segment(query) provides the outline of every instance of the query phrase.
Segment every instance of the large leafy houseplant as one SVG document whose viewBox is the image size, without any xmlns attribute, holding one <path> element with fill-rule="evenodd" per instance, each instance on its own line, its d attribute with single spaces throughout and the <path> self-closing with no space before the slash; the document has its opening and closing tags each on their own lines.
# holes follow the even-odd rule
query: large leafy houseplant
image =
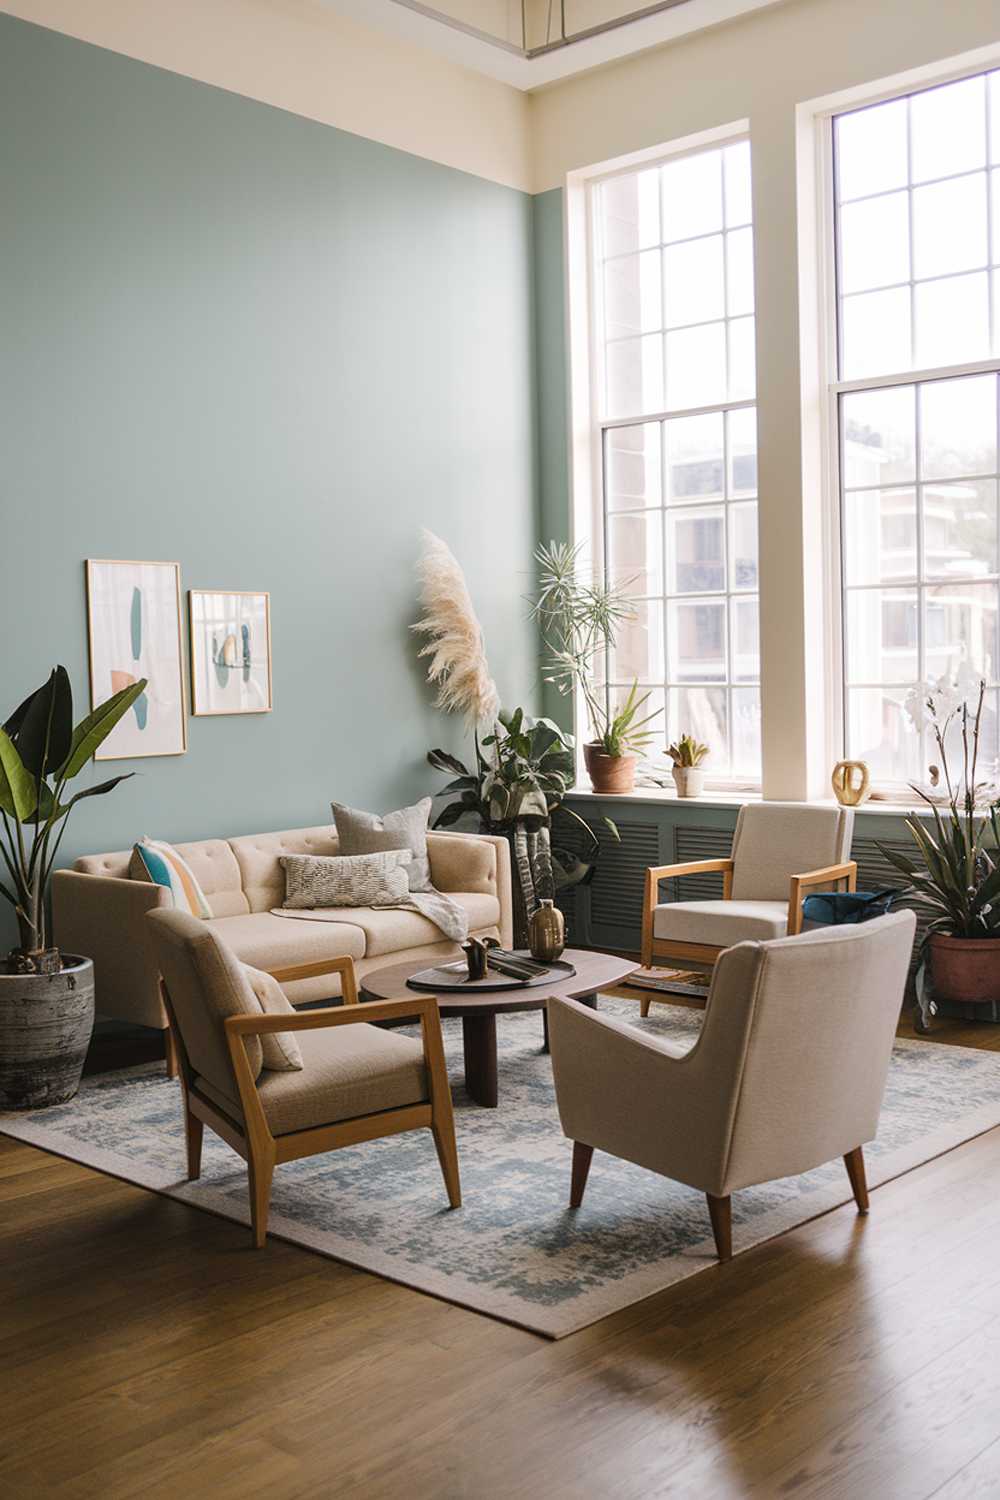
<svg viewBox="0 0 1000 1500">
<path fill-rule="evenodd" d="M 100 746 L 146 687 L 145 678 L 128 686 L 97 707 L 74 726 L 72 692 L 66 668 L 57 665 L 46 682 L 17 706 L 0 731 L 0 894 L 13 906 L 20 942 L 6 958 L 7 973 L 26 974 L 49 973 L 60 968 L 59 951 L 49 948 L 46 909 L 48 886 L 70 811 L 82 799 L 107 794 L 133 773 L 126 773 L 68 795 L 68 786 L 90 762 Z"/>
<path fill-rule="evenodd" d="M 931 734 L 938 754 L 931 770 L 931 792 L 912 786 L 931 811 L 931 825 L 912 812 L 905 822 L 916 847 L 912 856 L 880 843 L 881 853 L 907 877 L 908 891 L 928 915 L 917 982 L 921 1022 L 925 1028 L 931 1007 L 924 982 L 924 961 L 929 957 L 935 991 L 945 998 L 971 1003 L 1000 998 L 1000 806 L 978 779 L 985 685 L 965 668 L 953 677 L 916 685 L 904 704 L 914 727 Z M 961 774 L 953 772 L 949 755 L 949 737 L 954 751 L 961 749 Z M 943 783 L 942 795 L 932 790 Z"/>
<path fill-rule="evenodd" d="M 475 743 L 476 760 L 472 768 L 450 753 L 437 748 L 427 754 L 430 765 L 454 777 L 439 793 L 452 798 L 438 814 L 434 826 L 442 829 L 462 824 L 509 839 L 514 867 L 515 944 L 524 946 L 528 918 L 541 899 L 549 898 L 566 885 L 587 883 L 593 876 L 598 839 L 586 821 L 563 803 L 574 781 L 573 740 L 549 719 L 528 717 L 520 707 L 511 713 L 500 712 L 493 732 Z M 556 814 L 573 822 L 585 834 L 584 857 L 552 846 L 552 820 Z M 618 838 L 617 827 L 605 818 L 611 837 Z"/>
<path fill-rule="evenodd" d="M 635 759 L 654 737 L 647 727 L 656 715 L 644 712 L 650 696 L 633 683 L 623 701 L 616 702 L 597 685 L 599 660 L 614 648 L 619 627 L 634 618 L 635 610 L 625 590 L 590 579 L 582 566 L 582 547 L 554 542 L 535 551 L 540 570 L 538 594 L 532 608 L 546 654 L 546 678 L 564 696 L 579 690 L 590 734 L 583 751 L 595 789 L 628 790 L 634 782 Z"/>
</svg>

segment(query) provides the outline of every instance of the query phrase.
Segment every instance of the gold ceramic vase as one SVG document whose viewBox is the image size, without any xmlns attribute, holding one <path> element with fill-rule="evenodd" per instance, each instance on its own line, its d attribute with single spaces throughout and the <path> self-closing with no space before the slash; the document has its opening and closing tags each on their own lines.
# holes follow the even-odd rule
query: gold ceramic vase
<svg viewBox="0 0 1000 1500">
<path fill-rule="evenodd" d="M 529 921 L 529 947 L 532 957 L 542 962 L 550 962 L 559 958 L 563 951 L 565 934 L 563 914 L 555 907 L 552 899 L 542 899 Z"/>
</svg>

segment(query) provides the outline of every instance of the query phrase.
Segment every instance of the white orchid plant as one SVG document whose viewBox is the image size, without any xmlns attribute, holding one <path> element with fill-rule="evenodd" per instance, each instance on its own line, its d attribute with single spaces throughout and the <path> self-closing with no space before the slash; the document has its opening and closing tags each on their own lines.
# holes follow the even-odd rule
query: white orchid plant
<svg viewBox="0 0 1000 1500">
<path fill-rule="evenodd" d="M 970 809 L 980 797 L 987 784 L 977 782 L 981 723 L 986 683 L 968 662 L 962 662 L 954 672 L 913 684 L 904 700 L 904 709 L 915 731 L 931 733 L 936 743 L 940 764 L 932 764 L 929 769 L 932 789 L 941 784 L 942 777 L 948 801 L 960 801 Z M 946 741 L 949 729 L 956 722 L 961 725 L 963 752 L 962 782 L 957 785 L 951 776 Z M 927 801 L 933 801 L 918 787 L 913 788 Z"/>
<path fill-rule="evenodd" d="M 919 898 L 932 914 L 927 931 L 961 938 L 1000 938 L 1000 799 L 991 798 L 987 784 L 977 781 L 981 730 L 986 683 L 971 667 L 966 664 L 936 680 L 916 684 L 906 696 L 904 707 L 916 731 L 932 733 L 941 765 L 931 767 L 932 789 L 942 778 L 947 795 L 944 816 L 935 798 L 914 784 L 912 789 L 930 806 L 934 820 L 930 827 L 912 813 L 905 822 L 918 848 L 919 860 L 912 859 L 890 846 L 879 844 L 880 851 L 909 879 L 909 893 Z M 960 726 L 962 755 L 961 778 L 951 774 L 946 740 L 953 723 Z M 985 810 L 976 815 L 977 801 Z"/>
</svg>

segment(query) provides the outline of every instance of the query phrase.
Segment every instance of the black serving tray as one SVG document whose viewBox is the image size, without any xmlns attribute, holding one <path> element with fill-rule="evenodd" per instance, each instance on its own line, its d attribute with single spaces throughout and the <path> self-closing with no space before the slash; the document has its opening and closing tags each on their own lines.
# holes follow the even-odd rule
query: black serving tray
<svg viewBox="0 0 1000 1500">
<path fill-rule="evenodd" d="M 544 973 L 527 980 L 521 980 L 488 970 L 485 978 L 473 981 L 469 979 L 465 959 L 441 965 L 420 971 L 407 979 L 407 987 L 417 991 L 437 993 L 481 993 L 520 990 L 563 981 L 575 975 L 577 971 L 571 963 L 558 959 L 548 964 Z"/>
</svg>

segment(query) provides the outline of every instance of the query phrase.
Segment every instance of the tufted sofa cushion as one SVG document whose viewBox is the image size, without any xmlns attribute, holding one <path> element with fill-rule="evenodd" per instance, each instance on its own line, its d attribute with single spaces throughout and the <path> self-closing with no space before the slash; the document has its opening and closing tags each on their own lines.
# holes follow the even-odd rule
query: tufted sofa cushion
<svg viewBox="0 0 1000 1500">
<path fill-rule="evenodd" d="M 238 837 L 230 840 L 230 847 L 242 877 L 242 889 L 250 912 L 267 912 L 283 904 L 285 895 L 285 875 L 280 863 L 280 856 L 290 854 L 337 855 L 339 848 L 335 830 L 328 825 L 309 828 Z"/>
</svg>

